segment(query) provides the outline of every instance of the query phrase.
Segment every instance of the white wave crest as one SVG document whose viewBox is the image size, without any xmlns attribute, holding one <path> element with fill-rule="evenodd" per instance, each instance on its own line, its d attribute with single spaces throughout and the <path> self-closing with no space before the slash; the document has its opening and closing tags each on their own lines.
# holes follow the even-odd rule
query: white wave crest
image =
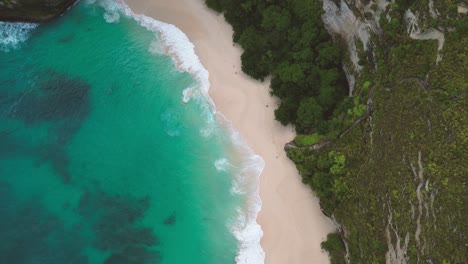
<svg viewBox="0 0 468 264">
<path fill-rule="evenodd" d="M 98 1 L 99 6 L 101 6 L 105 11 L 103 15 L 104 18 L 106 22 L 111 23 L 118 23 L 120 20 L 120 6 L 117 2 L 113 1 L 105 0 L 100 0 L 102 1 Z M 90 4 L 92 4 L 97 1 L 91 0 Z"/>
<path fill-rule="evenodd" d="M 261 227 L 256 221 L 258 213 L 263 205 L 259 195 L 259 177 L 263 170 L 265 164 L 263 159 L 254 153 L 246 144 L 241 136 L 222 115 L 221 113 L 216 113 L 223 126 L 227 128 L 230 141 L 233 145 L 236 162 L 232 162 L 226 158 L 221 158 L 215 161 L 215 166 L 218 171 L 225 171 L 234 175 L 231 190 L 231 194 L 236 195 L 240 195 L 245 198 L 245 206 L 237 208 L 237 214 L 235 219 L 229 223 L 229 228 L 236 238 L 240 243 L 236 259 L 236 263 L 241 264 L 264 264 L 265 254 L 260 244 L 260 240 L 263 235 Z"/>
<path fill-rule="evenodd" d="M 230 166 L 233 166 L 229 163 L 228 159 L 224 158 L 219 158 L 221 159 L 216 160 L 214 164 L 215 166 L 218 171 L 229 171 Z"/>
<path fill-rule="evenodd" d="M 264 263 L 265 254 L 260 244 L 260 240 L 263 235 L 261 227 L 256 221 L 258 213 L 263 205 L 259 193 L 259 179 L 265 165 L 264 160 L 250 149 L 239 132 L 234 129 L 231 124 L 219 111 L 217 114 L 217 120 L 228 130 L 229 140 L 233 144 L 236 162 L 230 162 L 222 159 L 217 163 L 222 168 L 228 169 L 230 173 L 235 173 L 231 189 L 231 193 L 235 195 L 242 195 L 246 199 L 245 207 L 238 208 L 237 213 L 237 217 L 230 227 L 237 240 L 240 242 L 236 263 L 241 264 L 258 264 Z"/>
<path fill-rule="evenodd" d="M 242 161 L 240 167 L 240 171 L 236 177 L 236 184 L 233 185 L 246 196 L 246 207 L 238 211 L 238 220 L 235 225 L 232 226 L 232 232 L 240 243 L 239 251 L 235 261 L 242 264 L 264 263 L 265 254 L 260 244 L 260 240 L 263 235 L 261 227 L 256 221 L 259 210 L 260 211 L 262 204 L 259 194 L 259 181 L 260 175 L 264 167 L 264 161 L 260 156 L 256 155 L 242 141 L 242 145 L 237 145 L 247 152 Z"/>
<path fill-rule="evenodd" d="M 120 17 L 119 13 L 105 13 L 103 16 L 106 21 L 106 22 L 111 23 L 118 23 L 120 19 Z"/>
<path fill-rule="evenodd" d="M 232 226 L 232 231 L 238 241 L 243 241 L 240 245 L 239 252 L 236 258 L 236 263 L 241 264 L 260 264 L 264 263 L 265 254 L 260 244 L 260 240 L 263 235 L 263 231 L 258 223 L 250 217 L 246 215 L 244 210 L 241 209 L 237 211 L 239 216 L 237 220 L 238 224 Z M 252 209 L 258 212 L 261 207 L 261 203 Z"/>
<path fill-rule="evenodd" d="M 210 85 L 208 71 L 204 68 L 194 50 L 194 45 L 182 31 L 173 25 L 161 22 L 141 14 L 136 14 L 121 0 L 116 0 L 123 15 L 133 19 L 146 29 L 155 33 L 162 46 L 156 46 L 160 43 L 153 43 L 150 47 L 151 52 L 159 54 L 163 53 L 171 56 L 178 70 L 191 74 L 198 83 L 198 87 L 190 87 L 184 90 L 182 101 L 187 102 L 194 99 L 203 106 L 203 112 L 207 112 L 207 126 L 200 131 L 203 136 L 208 137 L 219 126 L 215 116 L 228 130 L 230 140 L 235 146 L 236 156 L 240 158 L 235 167 L 226 159 L 221 159 L 215 162 L 216 168 L 230 170 L 235 169 L 235 176 L 233 180 L 233 192 L 244 195 L 246 199 L 246 204 L 244 208 L 239 208 L 237 219 L 230 227 L 232 232 L 239 242 L 239 247 L 236 262 L 240 264 L 260 264 L 264 263 L 265 254 L 259 242 L 264 233 L 256 220 L 262 204 L 259 194 L 259 178 L 264 166 L 264 161 L 249 148 L 238 132 L 234 130 L 221 113 L 217 112 L 214 103 L 208 93 Z"/>
<path fill-rule="evenodd" d="M 0 22 L 0 51 L 8 52 L 9 51 L 15 49 L 19 47 L 21 43 L 25 42 L 29 37 L 32 32 L 38 25 L 33 23 L 20 23 Z"/>
<path fill-rule="evenodd" d="M 185 103 L 187 103 L 195 96 L 196 88 L 194 87 L 190 87 L 185 89 L 184 89 L 182 93 L 183 95 L 183 99 L 181 100 Z"/>
<path fill-rule="evenodd" d="M 150 45 L 149 51 L 154 54 L 158 54 L 165 55 L 166 53 L 163 46 L 158 42 L 160 41 L 153 41 Z"/>
<path fill-rule="evenodd" d="M 132 18 L 145 28 L 150 31 L 158 34 L 159 40 L 166 49 L 166 53 L 171 56 L 175 64 L 180 71 L 187 72 L 193 75 L 200 84 L 200 89 L 209 101 L 211 101 L 208 95 L 210 84 L 208 79 L 209 75 L 208 71 L 204 68 L 194 50 L 194 46 L 183 32 L 174 25 L 158 21 L 142 14 L 134 14 L 131 10 L 123 1 L 117 1 L 122 12 L 128 17 Z"/>
<path fill-rule="evenodd" d="M 173 25 L 162 22 L 141 14 L 134 14 L 131 10 L 123 1 L 117 0 L 120 11 L 126 16 L 133 19 L 146 29 L 157 34 L 158 42 L 153 42 L 150 46 L 149 51 L 158 54 L 164 53 L 170 55 L 177 69 L 182 72 L 186 72 L 192 75 L 199 86 L 186 91 L 182 98 L 183 102 L 188 103 L 191 99 L 198 98 L 194 95 L 200 94 L 203 99 L 196 101 L 202 108 L 202 113 L 206 120 L 206 126 L 199 131 L 203 137 L 209 137 L 217 126 L 213 116 L 216 112 L 214 104 L 208 93 L 210 85 L 209 80 L 209 73 L 203 66 L 195 53 L 194 46 L 185 34 L 180 29 Z M 190 97 L 188 94 L 190 90 Z"/>
</svg>

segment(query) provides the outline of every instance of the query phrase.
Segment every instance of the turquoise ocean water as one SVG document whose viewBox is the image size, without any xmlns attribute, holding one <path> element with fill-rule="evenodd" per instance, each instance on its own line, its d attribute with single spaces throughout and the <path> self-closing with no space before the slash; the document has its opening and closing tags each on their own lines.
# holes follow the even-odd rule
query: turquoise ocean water
<svg viewBox="0 0 468 264">
<path fill-rule="evenodd" d="M 261 233 L 255 219 L 258 209 L 256 177 L 261 169 L 261 160 L 239 146 L 238 135 L 218 123 L 207 98 L 203 96 L 201 80 L 194 75 L 177 69 L 172 58 L 163 53 L 162 35 L 149 30 L 148 22 L 125 15 L 113 4 L 81 3 L 57 20 L 43 25 L 0 23 L 0 263 L 10 264 L 119 263 L 236 263 L 257 263 L 263 256 L 258 244 Z"/>
</svg>

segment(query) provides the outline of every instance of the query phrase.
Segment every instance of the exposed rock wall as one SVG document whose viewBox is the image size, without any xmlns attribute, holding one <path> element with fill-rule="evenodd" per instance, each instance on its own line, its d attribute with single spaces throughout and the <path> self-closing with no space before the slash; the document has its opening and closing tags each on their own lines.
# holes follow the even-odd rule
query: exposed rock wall
<svg viewBox="0 0 468 264">
<path fill-rule="evenodd" d="M 21 22 L 41 22 L 49 20 L 61 15 L 71 6 L 78 0 L 0 0 L 0 21 Z"/>
<path fill-rule="evenodd" d="M 367 112 L 362 121 L 350 127 L 344 135 L 320 148 L 309 148 L 310 152 L 302 152 L 302 161 L 295 161 L 302 172 L 312 174 L 311 182 L 320 180 L 313 170 L 307 171 L 309 157 L 325 155 L 327 151 L 341 152 L 346 158 L 346 177 L 342 179 L 350 192 L 332 212 L 340 229 L 340 233 L 346 248 L 340 249 L 340 254 L 329 250 L 331 256 L 339 256 L 341 263 L 381 263 L 394 264 L 417 263 L 466 263 L 466 212 L 464 208 L 466 164 L 462 162 L 466 140 L 466 124 L 466 83 L 467 61 L 466 54 L 468 25 L 466 4 L 450 1 L 418 0 L 413 1 L 395 0 L 322 0 L 324 13 L 322 17 L 325 27 L 339 45 L 346 51 L 343 57 L 343 66 L 350 88 L 349 96 L 363 104 L 367 99 Z"/>
</svg>

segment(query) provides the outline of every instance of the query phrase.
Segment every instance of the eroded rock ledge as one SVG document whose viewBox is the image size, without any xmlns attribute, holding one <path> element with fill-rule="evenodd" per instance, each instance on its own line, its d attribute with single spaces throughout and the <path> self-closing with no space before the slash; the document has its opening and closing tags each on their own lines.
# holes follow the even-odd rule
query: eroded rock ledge
<svg viewBox="0 0 468 264">
<path fill-rule="evenodd" d="M 19 22 L 42 22 L 47 21 L 61 15 L 78 0 L 0 0 L 0 21 Z"/>
</svg>

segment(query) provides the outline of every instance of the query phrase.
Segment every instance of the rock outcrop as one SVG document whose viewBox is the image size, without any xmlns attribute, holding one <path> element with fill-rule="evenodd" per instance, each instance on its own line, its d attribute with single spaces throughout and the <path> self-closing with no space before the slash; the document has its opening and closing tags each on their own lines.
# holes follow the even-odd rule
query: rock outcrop
<svg viewBox="0 0 468 264">
<path fill-rule="evenodd" d="M 21 22 L 43 22 L 54 18 L 64 13 L 68 8 L 74 4 L 78 0 L 0 0 L 0 21 Z"/>
</svg>

